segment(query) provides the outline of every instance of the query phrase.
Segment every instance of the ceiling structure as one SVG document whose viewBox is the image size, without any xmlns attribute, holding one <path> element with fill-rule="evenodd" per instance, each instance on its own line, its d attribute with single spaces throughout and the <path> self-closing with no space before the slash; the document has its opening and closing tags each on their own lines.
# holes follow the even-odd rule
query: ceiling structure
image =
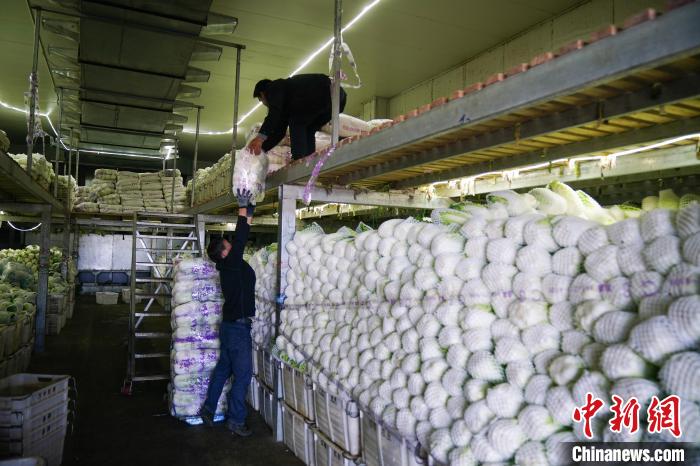
<svg viewBox="0 0 700 466">
<path fill-rule="evenodd" d="M 29 0 L 30 4 L 54 9 L 75 6 L 84 14 L 123 19 L 179 32 L 166 37 L 149 30 L 127 27 L 118 22 L 64 17 L 46 14 L 42 30 L 44 51 L 54 70 L 50 75 L 43 54 L 39 63 L 41 112 L 49 112 L 54 125 L 58 121 L 54 84 L 85 89 L 65 107 L 65 122 L 80 127 L 81 142 L 100 145 L 115 142 L 115 133 L 121 145 L 157 151 L 161 138 L 182 127 L 180 150 L 183 165 L 192 154 L 195 114 L 190 105 L 202 105 L 201 130 L 225 133 L 218 135 L 203 134 L 200 138 L 200 159 L 205 163 L 217 160 L 230 146 L 232 120 L 236 49 L 221 47 L 221 53 L 197 40 L 204 25 L 222 23 L 222 17 L 239 19 L 233 35 L 209 37 L 246 45 L 242 53 L 239 114 L 243 116 L 256 105 L 251 92 L 257 79 L 286 77 L 332 36 L 333 1 L 316 0 L 285 2 L 274 0 L 180 0 L 176 2 L 132 0 Z M 364 87 L 349 90 L 348 113 L 360 114 L 361 104 L 375 96 L 390 97 L 581 2 L 577 0 L 496 0 L 489 2 L 455 0 L 431 2 L 420 0 L 381 0 L 343 35 L 356 57 Z M 7 0 L 3 6 L 3 17 L 0 21 L 0 61 L 4 69 L 0 84 L 0 101 L 22 109 L 32 60 L 33 20 L 26 0 Z M 24 114 L 0 107 L 0 127 L 7 131 L 19 151 L 26 132 Z M 344 24 L 356 17 L 371 0 L 344 0 Z M 328 72 L 328 49 L 317 55 L 301 72 Z M 261 108 L 244 119 L 238 139 L 265 116 Z M 126 98 L 118 93 L 140 95 L 141 99 Z M 92 156 L 97 163 L 109 156 Z M 44 130 L 52 131 L 44 118 Z"/>
</svg>

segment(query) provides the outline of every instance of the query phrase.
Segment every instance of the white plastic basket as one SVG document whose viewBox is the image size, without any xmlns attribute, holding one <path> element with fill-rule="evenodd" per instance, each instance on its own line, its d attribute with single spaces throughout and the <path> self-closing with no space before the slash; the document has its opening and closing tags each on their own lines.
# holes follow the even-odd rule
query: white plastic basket
<svg viewBox="0 0 700 466">
<path fill-rule="evenodd" d="M 282 379 L 283 397 L 286 404 L 310 421 L 315 421 L 314 413 L 313 386 L 310 376 L 287 364 L 281 363 L 280 368 Z"/>
<path fill-rule="evenodd" d="M 277 403 L 274 397 L 274 393 L 267 387 L 264 384 L 260 383 L 260 406 L 261 414 L 264 419 L 266 423 L 270 428 L 274 428 L 274 411 L 281 403 Z"/>
<path fill-rule="evenodd" d="M 358 406 L 347 393 L 340 393 L 336 395 L 332 395 L 318 386 L 318 384 L 314 384 L 313 391 L 315 414 L 315 421 L 320 431 L 334 443 L 353 456 L 358 456 L 361 450 L 360 445 L 360 419 Z"/>
<path fill-rule="evenodd" d="M 119 294 L 114 292 L 96 292 L 96 300 L 97 304 L 104 305 L 114 305 L 118 303 Z"/>
<path fill-rule="evenodd" d="M 58 466 L 61 462 L 67 423 L 69 375 L 46 375 L 21 373 L 0 380 L 0 454 L 23 456 L 39 456 L 46 459 L 48 466 Z"/>
<path fill-rule="evenodd" d="M 346 452 L 336 445 L 322 434 L 317 428 L 312 428 L 314 440 L 313 444 L 314 450 L 314 458 L 315 466 L 356 466 L 358 458 L 353 458 Z"/>
<path fill-rule="evenodd" d="M 268 350 L 261 347 L 256 347 L 255 352 L 255 357 L 258 363 L 253 365 L 258 367 L 258 375 L 259 381 L 272 390 L 274 386 L 275 380 L 274 381 L 275 372 L 278 368 L 278 364 Z"/>
<path fill-rule="evenodd" d="M 308 466 L 315 466 L 313 451 L 313 436 L 311 428 L 312 424 L 301 415 L 283 403 L 281 403 L 283 434 L 283 439 L 286 446 L 300 459 Z"/>
<path fill-rule="evenodd" d="M 121 291 L 121 298 L 124 303 L 129 304 L 130 304 L 131 292 L 130 288 L 122 288 Z M 142 293 L 146 292 L 142 289 L 138 289 L 138 287 L 135 291 L 137 295 L 135 298 L 135 303 L 140 303 L 143 299 L 142 297 L 138 296 L 138 293 Z"/>
<path fill-rule="evenodd" d="M 256 411 L 261 411 L 261 394 L 260 383 L 254 375 L 251 380 L 246 397 L 247 403 Z"/>
<path fill-rule="evenodd" d="M 59 335 L 63 327 L 63 315 L 59 314 L 47 314 L 45 324 L 45 331 L 47 335 Z"/>
<path fill-rule="evenodd" d="M 362 456 L 366 466 L 419 466 L 427 464 L 427 460 L 422 458 L 417 446 L 411 444 L 407 441 L 391 432 L 380 425 L 368 414 L 363 411 L 360 413 L 362 428 Z"/>
</svg>

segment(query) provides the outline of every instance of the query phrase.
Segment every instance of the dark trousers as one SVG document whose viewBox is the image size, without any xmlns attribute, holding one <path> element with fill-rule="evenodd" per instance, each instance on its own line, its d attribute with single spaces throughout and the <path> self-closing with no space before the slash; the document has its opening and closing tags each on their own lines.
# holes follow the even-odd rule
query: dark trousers
<svg viewBox="0 0 700 466">
<path fill-rule="evenodd" d="M 332 103 L 330 97 L 327 106 L 325 106 L 313 115 L 306 115 L 301 119 L 292 118 L 289 123 L 289 128 L 291 144 L 291 151 L 293 159 L 296 160 L 311 154 L 316 150 L 315 145 L 315 133 L 331 120 L 332 116 Z M 344 110 L 347 98 L 345 91 L 341 87 L 340 92 L 340 113 Z"/>
<path fill-rule="evenodd" d="M 229 377 L 233 376 L 232 386 L 228 396 L 228 410 L 227 414 L 228 422 L 236 424 L 244 424 L 247 414 L 247 410 L 245 400 L 252 376 L 252 349 L 251 326 L 247 323 L 223 321 L 220 328 L 220 339 L 221 343 L 219 360 L 211 376 L 204 408 L 212 413 L 216 413 L 217 404 L 225 384 Z"/>
</svg>

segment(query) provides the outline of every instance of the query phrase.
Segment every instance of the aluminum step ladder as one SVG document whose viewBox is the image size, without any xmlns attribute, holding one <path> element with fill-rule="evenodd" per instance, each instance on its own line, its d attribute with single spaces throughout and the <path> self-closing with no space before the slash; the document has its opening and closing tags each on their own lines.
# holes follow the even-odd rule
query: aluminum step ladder
<svg viewBox="0 0 700 466">
<path fill-rule="evenodd" d="M 170 325 L 173 271 L 173 260 L 189 257 L 198 257 L 202 255 L 203 223 L 199 223 L 197 215 L 149 213 L 133 213 L 132 255 L 130 285 L 130 302 L 127 373 L 121 392 L 125 395 L 132 395 L 134 383 L 170 379 L 170 371 L 162 369 L 169 366 L 164 364 L 157 369 L 148 366 L 147 361 L 168 360 L 171 336 Z M 153 348 L 154 344 L 160 343 L 164 347 L 167 340 L 168 350 Z M 149 271 L 148 277 L 138 276 L 137 272 Z"/>
</svg>

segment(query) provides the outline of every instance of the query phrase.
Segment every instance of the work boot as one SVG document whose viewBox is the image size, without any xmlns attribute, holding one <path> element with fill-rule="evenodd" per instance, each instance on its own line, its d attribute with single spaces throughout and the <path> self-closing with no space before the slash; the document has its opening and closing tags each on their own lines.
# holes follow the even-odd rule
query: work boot
<svg viewBox="0 0 700 466">
<path fill-rule="evenodd" d="M 252 432 L 249 427 L 245 424 L 241 424 L 235 423 L 228 421 L 227 424 L 227 429 L 237 435 L 241 437 L 248 437 L 252 435 Z"/>
<path fill-rule="evenodd" d="M 214 414 L 213 414 L 207 409 L 203 407 L 200 411 L 199 415 L 205 425 L 212 427 L 214 426 Z"/>
</svg>

